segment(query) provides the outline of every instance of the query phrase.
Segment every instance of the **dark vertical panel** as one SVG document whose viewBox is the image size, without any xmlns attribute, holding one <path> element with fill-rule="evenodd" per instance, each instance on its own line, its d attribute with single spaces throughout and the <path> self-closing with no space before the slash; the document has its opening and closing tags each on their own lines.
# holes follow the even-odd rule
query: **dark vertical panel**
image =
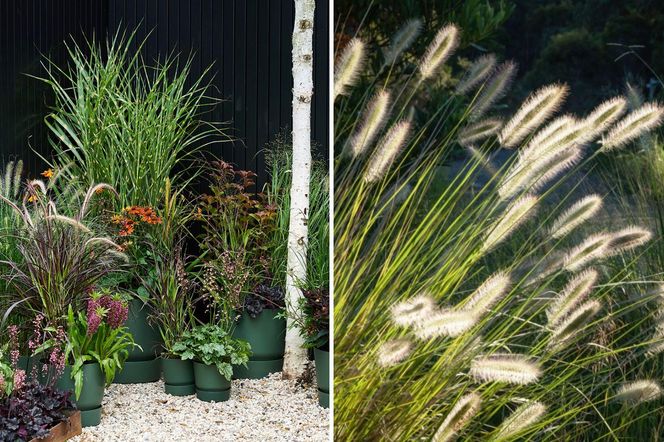
<svg viewBox="0 0 664 442">
<path fill-rule="evenodd" d="M 257 134 L 256 141 L 256 161 L 255 171 L 261 171 L 265 170 L 265 154 L 264 149 L 270 137 L 268 130 L 268 114 L 269 80 L 270 75 L 269 64 L 269 46 L 270 42 L 269 23 L 269 5 L 261 1 L 262 5 L 258 10 L 257 55 L 257 91 L 256 118 L 257 122 L 256 127 Z M 258 182 L 258 188 L 262 189 L 265 181 L 261 173 Z"/>
<path fill-rule="evenodd" d="M 235 23 L 235 0 L 227 0 L 223 2 L 223 21 L 221 37 L 223 42 L 223 54 L 222 97 L 225 101 L 223 105 L 223 121 L 230 123 L 232 130 L 229 132 L 234 139 L 239 135 L 235 128 L 237 128 L 235 118 L 234 96 L 235 72 L 234 66 L 236 65 L 235 50 L 235 39 L 237 34 Z M 234 156 L 234 143 L 224 143 L 222 151 L 223 158 L 229 161 L 235 161 Z"/>
<path fill-rule="evenodd" d="M 257 22 L 258 11 L 257 4 L 258 0 L 249 0 L 245 2 L 247 6 L 246 13 L 246 41 L 245 45 L 246 61 L 245 91 L 246 101 L 245 119 L 246 123 L 245 128 L 245 142 L 246 146 L 245 155 L 245 165 L 253 170 L 257 170 L 256 165 L 257 137 L 257 126 L 258 110 L 257 106 L 258 96 L 258 72 L 257 33 L 258 35 Z"/>
</svg>

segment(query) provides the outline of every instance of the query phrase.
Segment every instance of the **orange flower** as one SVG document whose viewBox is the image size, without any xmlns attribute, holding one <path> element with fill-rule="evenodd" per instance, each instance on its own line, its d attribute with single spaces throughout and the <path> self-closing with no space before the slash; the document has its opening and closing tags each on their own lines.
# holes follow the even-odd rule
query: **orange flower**
<svg viewBox="0 0 664 442">
<path fill-rule="evenodd" d="M 33 194 L 34 195 L 30 195 L 27 200 L 29 202 L 35 202 L 37 200 L 37 196 Z"/>
<path fill-rule="evenodd" d="M 54 174 L 53 170 L 50 168 L 41 173 L 42 176 L 48 179 L 52 178 Z"/>
<path fill-rule="evenodd" d="M 123 217 L 123 216 L 116 214 L 111 217 L 111 222 L 114 224 L 119 224 L 123 222 L 126 218 Z"/>
</svg>

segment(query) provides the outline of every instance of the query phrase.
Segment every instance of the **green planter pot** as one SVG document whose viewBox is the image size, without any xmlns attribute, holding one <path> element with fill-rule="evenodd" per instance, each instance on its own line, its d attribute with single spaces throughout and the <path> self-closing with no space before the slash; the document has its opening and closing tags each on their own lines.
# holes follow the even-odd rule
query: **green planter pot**
<svg viewBox="0 0 664 442">
<path fill-rule="evenodd" d="M 31 374 L 33 365 L 34 365 L 34 358 L 30 356 L 20 356 L 18 362 L 18 368 L 23 370 L 29 375 Z"/>
<path fill-rule="evenodd" d="M 316 348 L 314 351 L 315 364 L 320 406 L 325 408 L 329 408 L 329 351 L 327 351 Z"/>
<path fill-rule="evenodd" d="M 161 349 L 161 339 L 159 331 L 149 325 L 148 320 L 149 307 L 140 300 L 135 299 L 130 302 L 129 307 L 128 318 L 125 325 L 133 336 L 135 343 L 141 347 L 135 347 L 131 350 L 122 370 L 116 376 L 114 382 L 122 384 L 155 382 L 159 380 L 161 376 L 161 361 L 158 357 Z"/>
<path fill-rule="evenodd" d="M 231 383 L 226 378 L 222 376 L 214 365 L 208 365 L 198 362 L 193 362 L 194 367 L 196 391 L 198 399 L 209 402 L 220 402 L 228 400 L 230 396 Z"/>
<path fill-rule="evenodd" d="M 252 354 L 246 368 L 242 366 L 234 367 L 234 379 L 257 379 L 282 370 L 285 345 L 286 319 L 275 317 L 282 311 L 277 309 L 264 309 L 256 318 L 252 318 L 248 313 L 243 312 L 235 328 L 233 336 L 246 341 L 251 345 Z"/>
<path fill-rule="evenodd" d="M 83 364 L 83 385 L 79 399 L 75 401 L 76 406 L 81 412 L 82 427 L 86 427 L 99 425 L 101 418 L 101 406 L 104 394 L 105 382 L 104 376 L 98 363 Z M 75 385 L 74 381 L 71 377 L 71 366 L 66 366 L 63 373 L 56 381 L 56 388 L 65 391 L 70 391 L 72 400 L 75 400 Z"/>
<path fill-rule="evenodd" d="M 196 393 L 193 363 L 189 360 L 184 360 L 173 358 L 163 358 L 161 362 L 162 364 L 163 375 L 165 386 L 164 388 L 166 393 L 176 396 L 187 396 Z"/>
</svg>

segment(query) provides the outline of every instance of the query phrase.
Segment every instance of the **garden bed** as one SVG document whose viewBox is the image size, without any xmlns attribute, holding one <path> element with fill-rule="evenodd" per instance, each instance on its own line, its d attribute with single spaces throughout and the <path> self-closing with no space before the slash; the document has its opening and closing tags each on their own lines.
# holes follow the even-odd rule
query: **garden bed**
<svg viewBox="0 0 664 442">
<path fill-rule="evenodd" d="M 104 441 L 259 441 L 263 440 L 278 441 L 327 441 L 329 432 L 329 411 L 320 407 L 315 386 L 302 388 L 293 381 L 283 380 L 280 372 L 263 379 L 233 381 L 231 399 L 221 403 L 210 403 L 197 400 L 195 396 L 177 397 L 165 394 L 163 382 L 144 384 L 110 385 L 104 399 L 102 420 L 99 426 L 84 429 L 82 435 L 71 440 L 77 442 Z"/>
</svg>

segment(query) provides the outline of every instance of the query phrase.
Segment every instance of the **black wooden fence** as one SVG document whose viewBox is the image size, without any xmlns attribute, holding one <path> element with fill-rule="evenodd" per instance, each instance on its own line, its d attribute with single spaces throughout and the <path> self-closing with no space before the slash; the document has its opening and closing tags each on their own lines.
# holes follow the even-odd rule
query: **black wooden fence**
<svg viewBox="0 0 664 442">
<path fill-rule="evenodd" d="M 143 54 L 148 61 L 174 53 L 193 56 L 192 76 L 198 76 L 211 64 L 214 75 L 212 95 L 225 100 L 210 116 L 211 120 L 230 122 L 235 142 L 220 145 L 214 153 L 242 168 L 257 171 L 260 185 L 266 178 L 263 148 L 280 132 L 288 132 L 291 125 L 291 36 L 294 18 L 294 0 L 0 0 L 0 159 L 23 158 L 31 175 L 35 175 L 44 166 L 38 155 L 49 156 L 48 134 L 43 122 L 51 97 L 44 85 L 30 76 L 44 74 L 40 65 L 42 53 L 64 66 L 67 62 L 65 43 L 73 40 L 79 43 L 94 36 L 98 39 L 114 34 L 118 29 L 137 30 L 137 40 L 146 39 Z M 328 147 L 328 66 L 329 0 L 317 0 L 314 28 L 314 99 L 312 103 L 312 137 L 319 155 L 325 158 Z"/>
</svg>

